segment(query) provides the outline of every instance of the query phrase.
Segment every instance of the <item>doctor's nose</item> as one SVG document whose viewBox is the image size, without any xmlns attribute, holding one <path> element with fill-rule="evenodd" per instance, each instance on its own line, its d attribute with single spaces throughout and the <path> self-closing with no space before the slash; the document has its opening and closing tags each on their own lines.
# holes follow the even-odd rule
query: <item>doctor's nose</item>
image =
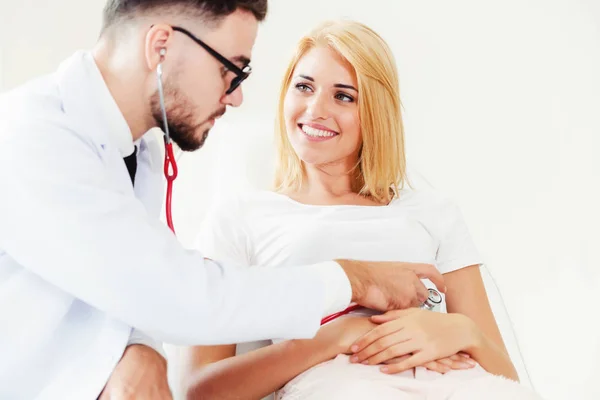
<svg viewBox="0 0 600 400">
<path fill-rule="evenodd" d="M 225 105 L 229 105 L 233 107 L 238 107 L 242 104 L 243 100 L 243 94 L 241 86 L 238 86 L 232 93 L 228 95 L 226 94 L 223 96 L 221 102 Z"/>
</svg>

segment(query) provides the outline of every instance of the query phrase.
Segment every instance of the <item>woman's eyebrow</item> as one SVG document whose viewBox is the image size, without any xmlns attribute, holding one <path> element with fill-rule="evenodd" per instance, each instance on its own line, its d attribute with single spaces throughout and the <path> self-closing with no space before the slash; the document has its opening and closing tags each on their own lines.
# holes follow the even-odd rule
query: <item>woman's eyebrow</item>
<svg viewBox="0 0 600 400">
<path fill-rule="evenodd" d="M 334 87 L 339 88 L 350 89 L 355 91 L 358 92 L 358 88 L 357 90 L 354 86 L 340 83 L 336 83 L 338 84 L 334 84 Z M 314 82 L 314 78 L 311 77 L 311 76 L 300 74 L 301 75 L 297 75 L 301 78 Z"/>
<path fill-rule="evenodd" d="M 343 84 L 338 83 L 333 86 L 337 88 L 342 88 L 354 90 L 354 91 L 358 92 L 358 89 L 351 85 Z"/>
</svg>

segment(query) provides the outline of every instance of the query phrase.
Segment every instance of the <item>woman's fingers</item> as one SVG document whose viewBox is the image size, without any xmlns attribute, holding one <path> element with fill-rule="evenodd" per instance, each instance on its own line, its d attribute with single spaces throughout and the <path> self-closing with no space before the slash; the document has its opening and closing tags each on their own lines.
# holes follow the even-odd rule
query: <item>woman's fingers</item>
<svg viewBox="0 0 600 400">
<path fill-rule="evenodd" d="M 411 354 L 407 354 L 402 356 L 393 358 L 384 362 L 384 364 L 392 364 L 400 362 L 405 360 L 411 356 Z"/>
<path fill-rule="evenodd" d="M 463 353 L 459 353 L 452 356 L 438 360 L 429 362 L 421 366 L 430 370 L 444 374 L 452 370 L 460 370 L 473 368 L 477 365 L 475 361 Z M 394 364 L 408 359 L 412 354 L 402 355 L 383 362 L 383 364 Z"/>
<path fill-rule="evenodd" d="M 381 355 L 387 358 L 382 359 L 379 356 L 378 360 L 381 359 L 381 362 L 389 360 L 393 358 L 408 354 L 410 352 L 392 354 L 389 349 L 394 346 L 400 344 L 409 340 L 411 337 L 402 330 L 400 330 L 382 337 L 379 337 L 360 351 L 355 354 L 351 357 L 351 362 L 362 363 L 368 360 L 370 364 L 376 364 L 375 362 L 368 359 L 378 354 L 385 353 Z M 367 335 L 371 333 L 370 331 Z"/>
<path fill-rule="evenodd" d="M 418 352 L 405 360 L 397 363 L 383 366 L 379 369 L 384 373 L 389 374 L 394 374 L 408 370 L 424 364 L 428 362 L 426 355 L 422 352 Z"/>
<path fill-rule="evenodd" d="M 367 358 L 367 354 L 373 354 L 372 347 L 371 352 L 363 353 L 364 350 L 382 338 L 387 336 L 395 332 L 403 330 L 403 324 L 399 321 L 390 321 L 374 328 L 357 340 L 351 347 L 351 351 L 358 354 L 358 359 L 363 360 Z M 382 350 L 380 348 L 377 352 Z"/>
<path fill-rule="evenodd" d="M 375 365 L 384 363 L 389 360 L 403 356 L 412 353 L 417 350 L 418 350 L 418 346 L 416 342 L 412 340 L 408 340 L 398 344 L 394 344 L 385 348 L 385 349 L 364 360 L 360 361 L 364 364 Z M 409 359 L 405 359 L 396 363 L 397 364 L 406 362 Z"/>
<path fill-rule="evenodd" d="M 448 367 L 448 366 L 438 362 L 439 361 L 433 361 L 423 365 L 423 367 L 427 368 L 429 370 L 444 374 L 450 371 L 450 367 Z"/>
<path fill-rule="evenodd" d="M 459 370 L 465 369 L 469 369 L 475 367 L 476 363 L 472 359 L 468 358 L 458 355 L 454 355 L 449 357 L 437 360 L 437 362 L 442 364 L 452 369 Z"/>
<path fill-rule="evenodd" d="M 451 359 L 455 361 L 459 361 L 466 362 L 469 360 L 470 360 L 474 362 L 467 353 L 460 352 L 458 353 L 453 355 L 449 357 Z"/>
<path fill-rule="evenodd" d="M 465 365 L 470 368 L 477 366 L 477 362 L 471 358 L 468 354 L 464 353 L 461 352 L 450 357 L 455 363 L 459 363 L 460 365 L 465 366 Z"/>
<path fill-rule="evenodd" d="M 458 361 L 456 361 L 450 358 L 443 358 L 435 361 L 439 363 L 440 363 L 448 367 L 452 367 L 453 363 Z"/>
</svg>

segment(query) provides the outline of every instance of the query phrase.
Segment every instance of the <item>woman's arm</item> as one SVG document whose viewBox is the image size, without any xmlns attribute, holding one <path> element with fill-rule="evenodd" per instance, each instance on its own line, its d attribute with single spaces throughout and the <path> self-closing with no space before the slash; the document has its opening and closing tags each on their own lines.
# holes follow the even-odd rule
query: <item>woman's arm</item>
<svg viewBox="0 0 600 400">
<path fill-rule="evenodd" d="M 202 399 L 260 399 L 279 389 L 295 376 L 312 367 L 335 356 L 326 345 L 310 338 L 309 340 L 291 340 L 272 345 L 247 353 L 208 364 L 196 365 L 200 368 L 187 378 L 188 382 L 185 391 L 187 400 Z M 200 358 L 204 348 L 194 348 L 195 358 Z"/>
<path fill-rule="evenodd" d="M 514 366 L 511 361 L 501 335 L 490 306 L 481 275 L 479 266 L 470 266 L 443 275 L 447 286 L 446 299 L 448 313 L 459 313 L 464 315 L 474 322 L 474 333 L 472 343 L 468 348 L 463 349 L 487 371 L 493 374 L 502 375 L 510 379 L 518 380 L 518 375 Z"/>
<path fill-rule="evenodd" d="M 351 350 L 356 354 L 351 358 L 351 362 L 366 362 L 370 364 L 379 364 L 400 357 L 402 361 L 382 367 L 382 372 L 397 373 L 460 352 L 466 352 L 488 372 L 518 381 L 518 376 L 506 350 L 489 304 L 478 266 L 471 266 L 444 275 L 447 288 L 446 297 L 448 314 L 416 309 L 398 310 L 371 317 L 372 321 L 380 324 L 355 343 Z"/>
<path fill-rule="evenodd" d="M 198 374 L 201 369 L 209 365 L 234 356 L 236 355 L 236 344 L 228 345 L 198 346 L 192 346 L 183 348 L 181 353 L 182 357 L 181 386 L 184 393 L 188 393 L 198 378 Z"/>
<path fill-rule="evenodd" d="M 279 389 L 296 376 L 319 363 L 329 360 L 341 353 L 347 352 L 352 342 L 375 326 L 367 317 L 351 317 L 335 321 L 321 328 L 314 339 L 293 340 L 282 342 L 240 355 L 235 356 L 235 345 L 221 346 L 191 347 L 186 350 L 186 364 L 184 374 L 184 391 L 188 399 L 259 399 L 268 395 Z"/>
</svg>

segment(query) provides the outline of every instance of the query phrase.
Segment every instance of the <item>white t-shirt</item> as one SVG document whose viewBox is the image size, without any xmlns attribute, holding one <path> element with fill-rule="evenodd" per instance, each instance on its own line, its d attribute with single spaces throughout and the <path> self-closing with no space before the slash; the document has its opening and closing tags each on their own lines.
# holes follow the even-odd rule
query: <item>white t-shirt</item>
<svg viewBox="0 0 600 400">
<path fill-rule="evenodd" d="M 472 265 L 480 265 L 482 262 L 458 207 L 450 200 L 432 191 L 403 190 L 388 206 L 365 206 L 343 205 L 318 206 L 302 204 L 280 194 L 264 191 L 246 192 L 234 198 L 218 199 L 204 221 L 196 244 L 207 257 L 238 264 L 241 268 L 256 267 L 291 267 L 339 259 L 352 259 L 378 261 L 397 261 L 433 263 L 441 273 L 447 273 Z M 237 355 L 280 341 L 274 337 L 272 341 L 237 344 Z M 352 314 L 368 315 L 374 313 L 360 308 Z M 425 280 L 426 287 L 436 287 L 429 280 Z M 441 312 L 446 311 L 443 303 Z"/>
<path fill-rule="evenodd" d="M 311 264 L 336 259 L 351 259 L 377 261 L 399 261 L 433 263 L 442 274 L 482 262 L 472 240 L 459 208 L 450 200 L 432 191 L 403 190 L 388 206 L 367 206 L 339 205 L 319 206 L 302 204 L 280 194 L 266 191 L 254 191 L 245 193 L 235 198 L 221 199 L 216 201 L 203 223 L 197 243 L 207 257 L 235 263 L 244 266 L 276 266 L 280 267 Z"/>
<path fill-rule="evenodd" d="M 340 259 L 352 259 L 372 261 L 397 261 L 430 263 L 435 265 L 442 274 L 472 265 L 481 264 L 481 258 L 472 240 L 459 209 L 452 201 L 432 191 L 416 191 L 405 189 L 387 206 L 330 205 L 324 206 L 307 205 L 295 201 L 284 195 L 266 191 L 253 191 L 244 193 L 235 198 L 219 199 L 203 223 L 197 245 L 207 257 L 231 262 L 244 267 L 260 266 L 265 267 L 290 267 Z M 428 287 L 434 286 L 429 282 Z"/>
</svg>

